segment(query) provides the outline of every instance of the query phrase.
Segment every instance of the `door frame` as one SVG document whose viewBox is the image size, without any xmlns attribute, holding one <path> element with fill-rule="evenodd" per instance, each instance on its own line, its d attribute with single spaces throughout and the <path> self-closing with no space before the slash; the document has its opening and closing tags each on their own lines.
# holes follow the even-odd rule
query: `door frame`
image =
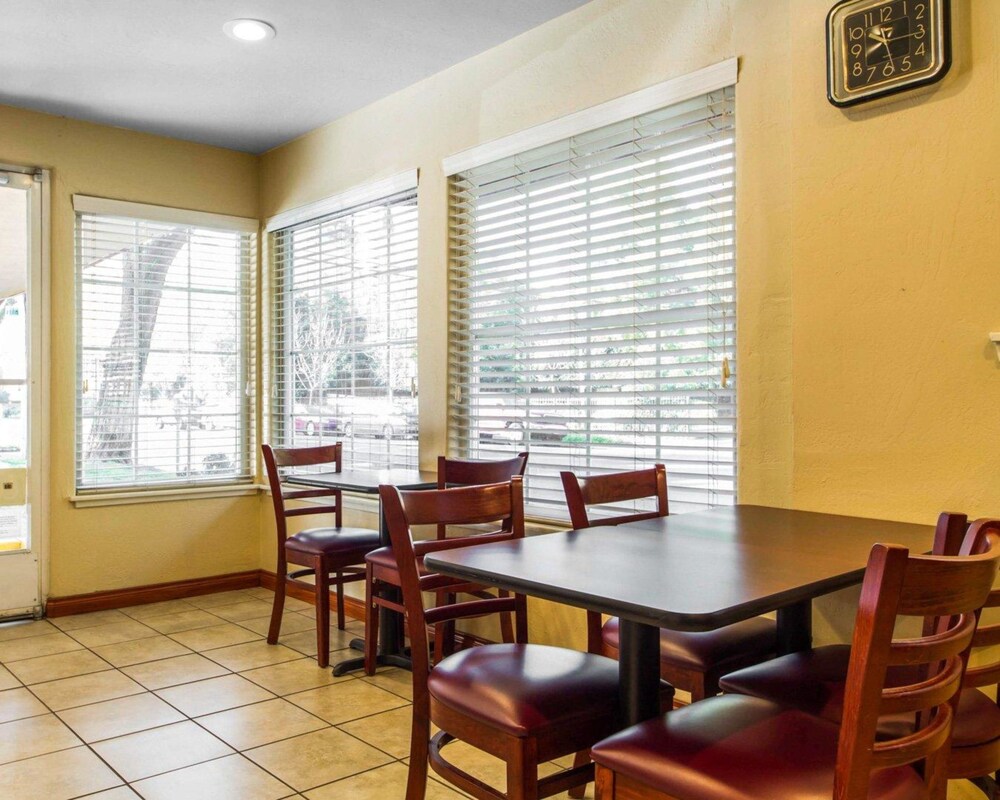
<svg viewBox="0 0 1000 800">
<path fill-rule="evenodd" d="M 0 171 L 32 176 L 32 187 L 28 190 L 29 220 L 29 250 L 27 306 L 29 323 L 27 363 L 29 402 L 27 493 L 30 505 L 30 532 L 32 549 L 37 561 L 39 604 L 33 611 L 37 616 L 43 612 L 49 590 L 50 449 L 49 444 L 50 418 L 50 366 L 51 362 L 50 323 L 51 293 L 50 284 L 51 178 L 49 170 L 19 165 L 0 163 Z"/>
</svg>

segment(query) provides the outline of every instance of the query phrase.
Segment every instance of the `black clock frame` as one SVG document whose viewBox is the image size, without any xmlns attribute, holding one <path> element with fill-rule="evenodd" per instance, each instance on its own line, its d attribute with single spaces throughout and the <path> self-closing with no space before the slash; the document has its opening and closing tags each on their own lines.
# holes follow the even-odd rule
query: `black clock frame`
<svg viewBox="0 0 1000 800">
<path fill-rule="evenodd" d="M 831 19 L 835 11 L 841 7 L 857 1 L 855 0 L 840 0 L 828 12 L 825 23 L 827 82 L 827 99 L 833 105 L 839 108 L 846 108 L 877 100 L 933 84 L 943 79 L 950 70 L 952 63 L 951 22 L 951 0 L 941 0 L 942 4 L 941 22 L 943 43 L 942 52 L 943 59 L 941 69 L 935 74 L 920 78 L 908 83 L 880 90 L 876 89 L 868 95 L 846 100 L 838 100 L 833 95 L 833 49 L 834 43 L 831 39 Z"/>
</svg>

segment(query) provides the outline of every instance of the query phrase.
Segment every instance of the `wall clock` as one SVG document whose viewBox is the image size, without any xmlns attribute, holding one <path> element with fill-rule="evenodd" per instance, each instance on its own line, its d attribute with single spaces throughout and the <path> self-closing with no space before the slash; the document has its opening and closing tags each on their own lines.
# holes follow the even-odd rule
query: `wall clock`
<svg viewBox="0 0 1000 800">
<path fill-rule="evenodd" d="M 827 54 L 828 98 L 836 106 L 845 107 L 933 83 L 943 78 L 951 65 L 950 12 L 949 0 L 843 0 L 833 7 L 827 17 Z"/>
</svg>

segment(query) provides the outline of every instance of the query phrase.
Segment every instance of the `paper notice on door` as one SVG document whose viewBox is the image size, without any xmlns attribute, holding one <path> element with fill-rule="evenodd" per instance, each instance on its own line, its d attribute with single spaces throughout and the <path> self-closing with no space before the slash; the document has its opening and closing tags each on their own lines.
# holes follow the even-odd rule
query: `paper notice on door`
<svg viewBox="0 0 1000 800">
<path fill-rule="evenodd" d="M 0 552 L 5 551 L 27 549 L 27 506 L 21 506 L 0 506 Z"/>
</svg>

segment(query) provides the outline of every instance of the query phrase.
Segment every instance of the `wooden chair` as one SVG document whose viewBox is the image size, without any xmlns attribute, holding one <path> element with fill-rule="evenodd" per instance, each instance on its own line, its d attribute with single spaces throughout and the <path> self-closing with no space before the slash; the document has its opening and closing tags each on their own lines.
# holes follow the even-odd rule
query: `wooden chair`
<svg viewBox="0 0 1000 800">
<path fill-rule="evenodd" d="M 748 800 L 752 798 L 790 798 L 812 800 L 944 800 L 947 787 L 946 762 L 954 710 L 979 610 L 987 599 L 1000 562 L 1000 548 L 994 543 L 985 554 L 959 557 L 911 556 L 902 546 L 877 544 L 872 550 L 863 583 L 845 689 L 843 719 L 840 725 L 786 705 L 761 698 L 728 694 L 691 705 L 616 734 L 592 748 L 592 756 L 597 765 L 597 800 L 652 798 L 658 800 Z M 931 635 L 893 639 L 894 626 L 900 616 L 935 617 Z M 880 714 L 913 714 L 917 725 L 891 736 L 878 729 Z M 904 665 L 915 672 L 913 681 L 903 684 L 887 681 L 890 669 Z"/>
<path fill-rule="evenodd" d="M 685 632 L 660 630 L 661 677 L 677 688 L 690 692 L 693 702 L 719 692 L 718 681 L 721 676 L 734 670 L 772 657 L 776 650 L 776 624 L 771 620 L 756 618 L 708 632 Z M 560 472 L 573 527 L 577 529 L 600 525 L 615 525 L 666 516 L 668 512 L 666 469 L 661 463 L 650 469 L 580 478 L 571 472 Z M 587 612 L 588 651 L 618 659 L 619 645 L 619 622 L 615 617 L 602 624 L 600 613 Z M 657 507 L 655 511 L 591 519 L 586 507 L 638 499 L 655 496 Z"/>
<path fill-rule="evenodd" d="M 973 640 L 973 651 L 983 658 L 966 671 L 957 706 L 947 765 L 948 779 L 972 779 L 991 799 L 998 796 L 996 785 L 1000 768 L 1000 706 L 981 689 L 989 687 L 995 692 L 1000 681 L 1000 653 L 987 649 L 1000 643 L 1000 624 L 980 624 Z M 851 649 L 848 645 L 832 645 L 782 657 L 761 665 L 744 669 L 724 677 L 721 682 L 724 690 L 785 703 L 838 723 L 843 715 L 845 689 Z M 984 552 L 1000 534 L 1000 520 L 979 520 L 968 527 L 965 514 L 943 513 L 938 521 L 933 552 L 941 556 Z M 880 731 L 889 735 L 915 722 L 911 717 L 890 717 L 880 719 Z M 910 669 L 890 670 L 889 682 L 904 682 L 913 678 Z M 1000 590 L 993 590 L 985 603 L 986 608 L 1000 606 Z M 934 619 L 927 619 L 924 625 L 925 636 L 933 631 Z"/>
<path fill-rule="evenodd" d="M 331 445 L 303 448 L 273 448 L 267 444 L 261 445 L 273 501 L 276 524 L 278 552 L 275 593 L 267 642 L 275 645 L 279 637 L 287 584 L 291 583 L 314 591 L 316 596 L 317 660 L 321 668 L 329 665 L 330 586 L 335 587 L 337 599 L 337 622 L 340 629 L 345 627 L 343 584 L 364 579 L 363 563 L 366 554 L 380 545 L 378 531 L 360 528 L 346 528 L 342 526 L 341 491 L 334 489 L 310 489 L 286 490 L 281 481 L 279 469 L 329 464 L 339 473 L 342 468 L 342 442 Z M 334 526 L 308 529 L 289 536 L 287 529 L 287 518 L 315 514 L 334 514 Z M 287 509 L 286 502 L 290 500 L 325 497 L 331 500 L 320 505 L 312 504 Z M 308 567 L 288 573 L 288 564 Z M 314 584 L 299 579 L 306 575 L 314 575 Z"/>
<path fill-rule="evenodd" d="M 400 493 L 394 486 L 380 486 L 380 495 L 399 571 L 412 648 L 414 694 L 409 771 L 406 800 L 424 800 L 428 763 L 441 777 L 479 800 L 536 800 L 592 780 L 593 766 L 576 767 L 538 779 L 539 764 L 591 747 L 594 742 L 617 729 L 618 671 L 616 662 L 600 656 L 554 647 L 527 644 L 526 604 L 523 595 L 470 600 L 425 609 L 423 593 L 455 588 L 456 580 L 420 571 L 420 559 L 429 552 L 524 536 L 521 478 L 515 477 L 503 484 Z M 460 650 L 432 667 L 427 626 L 494 612 L 514 613 L 516 643 L 492 644 Z M 457 739 L 507 762 L 507 792 L 502 794 L 446 760 L 442 749 Z M 481 537 L 412 542 L 410 527 L 419 524 L 473 524 L 509 518 L 511 530 Z M 432 723 L 441 729 L 431 738 Z"/>
<path fill-rule="evenodd" d="M 400 587 L 400 579 L 395 557 L 391 547 L 383 547 L 369 553 L 365 560 L 366 567 L 365 670 L 368 675 L 373 675 L 376 669 L 379 614 L 380 606 L 396 610 L 401 608 L 391 587 Z M 444 456 L 438 457 L 437 482 L 438 488 L 491 484 L 506 481 L 515 476 L 523 476 L 528 458 L 527 451 L 509 459 L 486 461 L 448 458 Z M 436 627 L 434 657 L 439 659 L 453 652 L 455 643 L 454 620 Z M 506 642 L 514 641 L 510 614 L 502 614 L 500 620 L 502 640 Z M 469 584 L 465 591 L 483 598 L 494 596 L 483 587 Z M 441 592 L 437 600 L 438 605 L 455 601 L 454 593 Z M 439 524 L 437 528 L 437 539 L 447 539 L 447 525 Z M 500 530 L 510 530 L 510 520 L 503 520 Z"/>
</svg>

